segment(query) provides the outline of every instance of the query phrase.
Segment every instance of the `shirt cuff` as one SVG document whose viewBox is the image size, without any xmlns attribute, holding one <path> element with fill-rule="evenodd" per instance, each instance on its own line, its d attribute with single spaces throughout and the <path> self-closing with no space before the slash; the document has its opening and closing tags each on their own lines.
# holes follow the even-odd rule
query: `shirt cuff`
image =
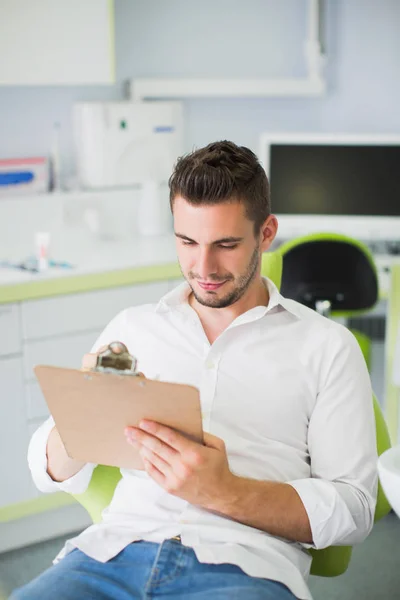
<svg viewBox="0 0 400 600">
<path fill-rule="evenodd" d="M 357 528 L 354 520 L 347 504 L 336 488 L 335 483 L 330 481 L 310 478 L 287 482 L 290 485 L 296 490 L 304 506 L 308 516 L 312 533 L 313 544 L 301 544 L 307 548 L 321 549 L 334 545 L 338 545 L 347 538 L 351 539 L 351 535 Z"/>
<path fill-rule="evenodd" d="M 79 494 L 85 492 L 90 482 L 93 471 L 96 465 L 91 463 L 86 463 L 76 474 L 62 482 L 54 481 L 47 472 L 47 443 L 49 435 L 54 426 L 54 421 L 51 416 L 35 431 L 30 441 L 28 452 L 28 462 L 35 485 L 42 492 L 53 492 L 62 491 L 74 494 Z"/>
</svg>

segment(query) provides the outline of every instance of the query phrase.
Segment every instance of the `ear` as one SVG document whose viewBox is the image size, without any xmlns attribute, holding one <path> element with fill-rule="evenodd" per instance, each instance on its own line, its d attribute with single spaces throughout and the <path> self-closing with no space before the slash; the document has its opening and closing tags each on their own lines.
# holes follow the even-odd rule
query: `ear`
<svg viewBox="0 0 400 600">
<path fill-rule="evenodd" d="M 277 219 L 275 215 L 269 215 L 261 227 L 260 232 L 261 249 L 263 253 L 268 250 L 276 236 L 278 228 L 278 223 Z"/>
</svg>

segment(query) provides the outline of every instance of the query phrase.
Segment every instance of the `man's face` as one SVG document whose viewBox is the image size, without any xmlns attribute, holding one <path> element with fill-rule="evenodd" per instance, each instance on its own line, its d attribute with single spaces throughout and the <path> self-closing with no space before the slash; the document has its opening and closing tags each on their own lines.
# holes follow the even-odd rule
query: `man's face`
<svg viewBox="0 0 400 600">
<path fill-rule="evenodd" d="M 193 206 L 181 197 L 176 197 L 173 205 L 174 225 L 178 258 L 183 275 L 188 282 L 197 301 L 202 305 L 215 308 L 222 308 L 232 305 L 242 297 L 251 285 L 258 273 L 260 254 L 263 249 L 261 241 L 254 236 L 253 222 L 246 217 L 244 205 L 236 201 L 210 206 Z"/>
</svg>

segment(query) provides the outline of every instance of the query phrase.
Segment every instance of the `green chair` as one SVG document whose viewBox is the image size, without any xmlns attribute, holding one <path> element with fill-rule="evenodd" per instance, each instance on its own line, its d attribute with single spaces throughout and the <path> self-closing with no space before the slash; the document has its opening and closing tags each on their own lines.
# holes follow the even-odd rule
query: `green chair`
<svg viewBox="0 0 400 600">
<path fill-rule="evenodd" d="M 100 465 L 95 468 L 90 484 L 84 494 L 74 495 L 75 499 L 86 509 L 94 522 L 100 522 L 102 512 L 111 502 L 115 488 L 121 477 L 119 468 Z M 338 576 L 346 570 L 350 561 L 352 548 L 348 546 L 334 546 L 321 550 L 310 550 L 312 557 L 311 574 L 322 576 Z M 278 252 L 263 253 L 262 266 L 262 273 L 270 278 L 279 289 L 281 280 L 282 268 L 282 255 Z M 378 453 L 380 454 L 390 446 L 389 436 L 383 416 L 377 401 L 373 398 L 376 423 Z M 383 517 L 391 510 L 379 484 L 378 498 L 375 516 L 375 521 Z"/>
<path fill-rule="evenodd" d="M 279 247 L 278 252 L 282 255 L 283 265 L 281 292 L 284 296 L 294 299 L 327 316 L 346 318 L 358 316 L 371 310 L 378 301 L 378 277 L 373 257 L 367 246 L 358 240 L 344 235 L 332 233 L 316 233 L 290 240 Z M 369 337 L 357 329 L 351 329 L 359 344 L 370 370 L 371 344 Z"/>
</svg>

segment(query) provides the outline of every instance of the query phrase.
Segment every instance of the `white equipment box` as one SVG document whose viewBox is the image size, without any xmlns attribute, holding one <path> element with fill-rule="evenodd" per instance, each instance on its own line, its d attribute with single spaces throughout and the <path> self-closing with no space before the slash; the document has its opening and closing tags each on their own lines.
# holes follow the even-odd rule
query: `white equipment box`
<svg viewBox="0 0 400 600">
<path fill-rule="evenodd" d="M 163 182 L 168 180 L 176 160 L 183 152 L 183 108 L 181 102 L 131 102 L 88 102 L 75 104 L 73 117 L 78 176 L 83 187 L 91 189 L 124 187 L 151 181 Z"/>
</svg>

